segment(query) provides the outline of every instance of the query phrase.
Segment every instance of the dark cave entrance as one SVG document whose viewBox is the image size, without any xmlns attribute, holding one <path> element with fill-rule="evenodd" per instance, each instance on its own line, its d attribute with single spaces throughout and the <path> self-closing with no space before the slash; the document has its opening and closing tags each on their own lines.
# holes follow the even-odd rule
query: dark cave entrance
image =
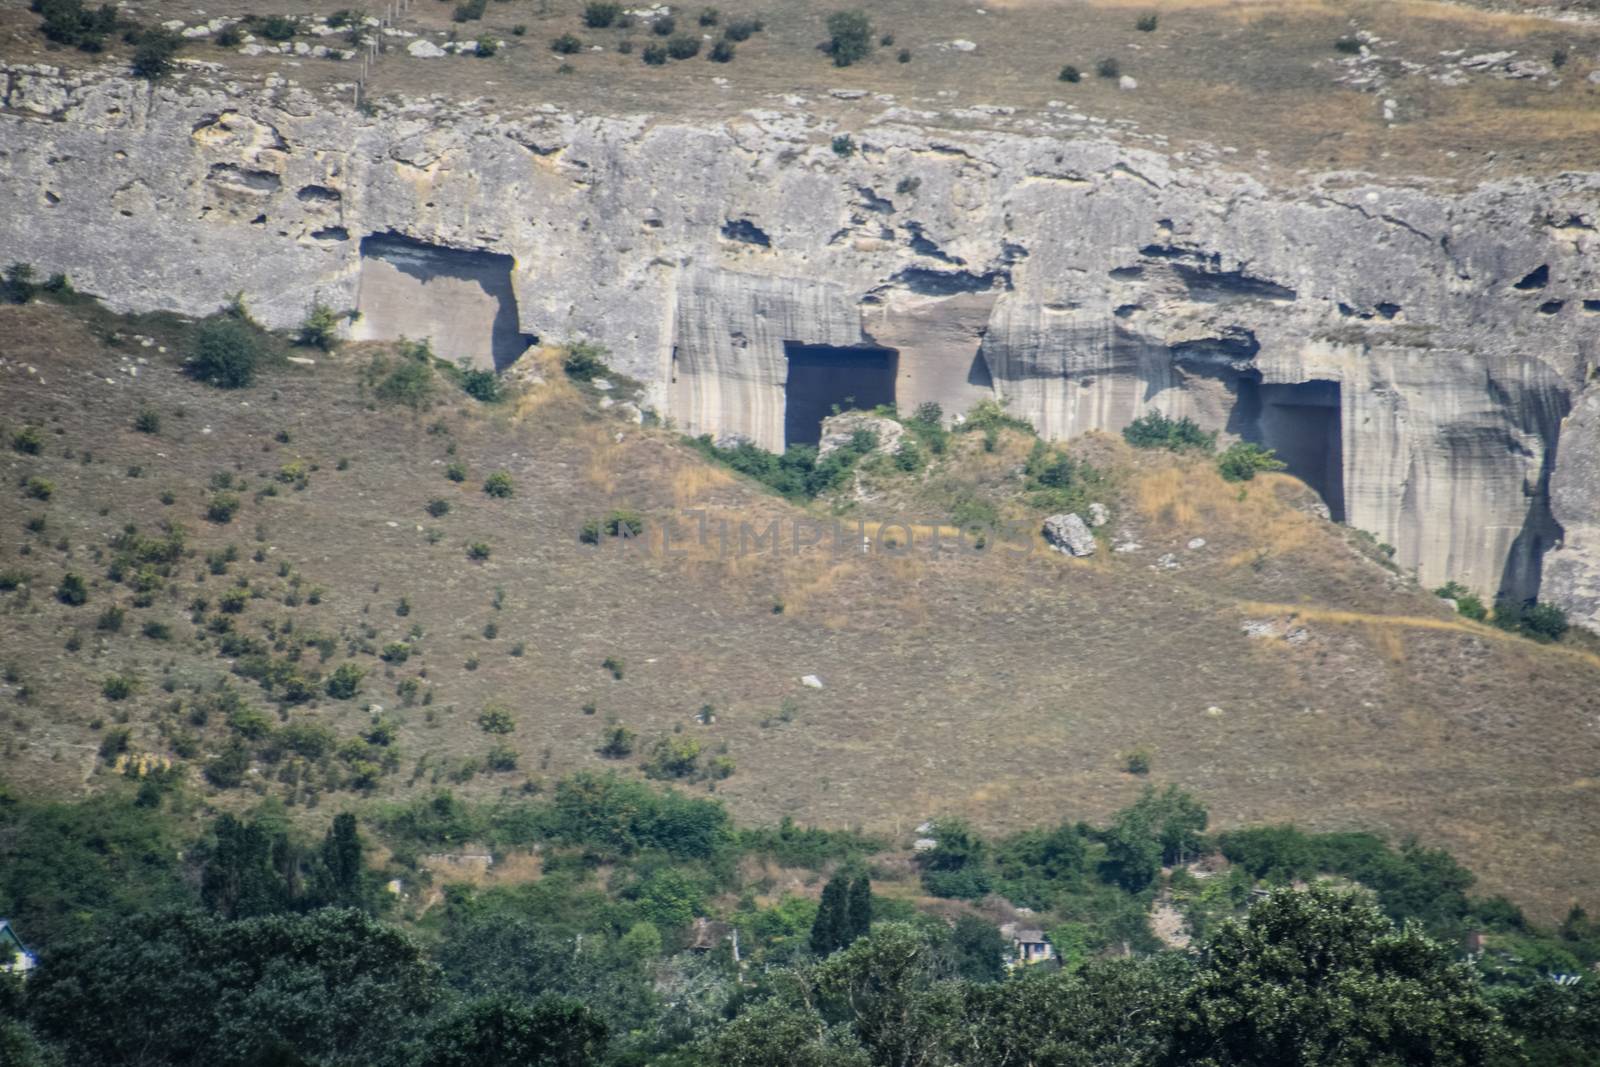
<svg viewBox="0 0 1600 1067">
<path fill-rule="evenodd" d="M 1303 481 L 1322 497 L 1334 521 L 1345 522 L 1346 512 L 1344 499 L 1340 385 L 1337 381 L 1317 380 L 1292 384 L 1262 384 L 1243 378 L 1239 384 L 1239 403 L 1245 439 L 1274 450 L 1289 472 Z"/>
<path fill-rule="evenodd" d="M 881 404 L 894 404 L 899 352 L 893 349 L 871 346 L 841 347 L 785 342 L 787 368 L 784 446 L 820 443 L 822 421 L 834 412 L 835 405 L 841 410 L 870 409 Z"/>
</svg>

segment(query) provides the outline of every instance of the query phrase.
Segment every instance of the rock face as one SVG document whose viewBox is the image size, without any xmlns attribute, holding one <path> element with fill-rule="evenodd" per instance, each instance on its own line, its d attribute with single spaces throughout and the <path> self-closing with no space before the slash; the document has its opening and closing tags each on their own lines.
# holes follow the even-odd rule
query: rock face
<svg viewBox="0 0 1600 1067">
<path fill-rule="evenodd" d="M 1096 541 L 1088 526 L 1081 517 L 1073 513 L 1063 513 L 1049 516 L 1043 523 L 1043 536 L 1052 549 L 1076 557 L 1092 556 L 1096 550 Z"/>
<path fill-rule="evenodd" d="M 1565 534 L 1558 548 L 1547 556 L 1542 596 L 1565 607 L 1575 621 L 1600 634 L 1600 379 L 1589 385 L 1563 426 L 1550 489 L 1552 513 Z"/>
<path fill-rule="evenodd" d="M 1535 594 L 1544 553 L 1562 538 L 1549 497 L 1550 472 L 1597 462 L 1593 435 L 1559 445 L 1564 420 L 1600 354 L 1599 175 L 1484 185 L 1469 191 L 1369 185 L 1350 175 L 1327 175 L 1286 190 L 1107 140 L 1104 128 L 1061 122 L 1041 133 L 927 129 L 914 113 L 888 108 L 853 134 L 861 150 L 843 159 L 829 148 L 836 125 L 798 110 L 756 110 L 705 125 L 542 112 L 488 114 L 445 102 L 405 102 L 368 117 L 295 88 L 157 87 L 115 79 L 75 80 L 39 67 L 0 70 L 0 247 L 44 272 L 63 271 L 119 308 L 208 313 L 238 289 L 269 325 L 296 324 L 313 300 L 351 309 L 382 266 L 361 254 L 362 239 L 388 234 L 438 249 L 508 256 L 510 334 L 604 343 L 616 367 L 648 384 L 648 403 L 689 433 L 739 434 L 772 449 L 817 430 L 798 411 L 797 370 L 863 361 L 851 380 L 890 390 L 903 410 L 934 399 L 950 414 L 992 395 L 1051 438 L 1119 428 L 1152 408 L 1276 448 L 1342 519 L 1397 547 L 1396 560 L 1431 584 L 1453 578 L 1486 593 Z M 1594 540 L 1568 533 L 1563 567 L 1594 568 Z M 826 374 L 810 374 L 804 403 L 830 405 Z M 499 364 L 492 325 L 470 357 Z M 431 311 L 442 323 L 489 312 Z"/>
</svg>

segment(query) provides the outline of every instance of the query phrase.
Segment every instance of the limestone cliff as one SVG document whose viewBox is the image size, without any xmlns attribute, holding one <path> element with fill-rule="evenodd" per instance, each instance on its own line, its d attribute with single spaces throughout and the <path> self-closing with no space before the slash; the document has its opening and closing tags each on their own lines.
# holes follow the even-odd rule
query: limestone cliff
<svg viewBox="0 0 1600 1067">
<path fill-rule="evenodd" d="M 442 354 L 502 365 L 522 335 L 598 340 L 680 428 L 785 444 L 791 356 L 802 348 L 860 352 L 890 370 L 898 404 L 937 400 L 952 414 L 991 394 L 1052 437 L 1120 427 L 1146 410 L 1161 410 L 1276 447 L 1344 520 L 1389 542 L 1429 584 L 1453 577 L 1485 592 L 1536 592 L 1542 555 L 1562 537 L 1548 492 L 1553 469 L 1591 478 L 1600 454 L 1594 433 L 1561 432 L 1598 355 L 1600 174 L 1490 185 L 1463 192 L 1428 186 L 1376 187 L 1353 175 L 1304 176 L 1298 188 L 1270 189 L 1251 177 L 1119 145 L 1104 128 L 1064 118 L 1030 132 L 933 129 L 916 114 L 888 106 L 853 134 L 858 151 L 835 152 L 833 122 L 797 106 L 695 124 L 413 102 L 364 115 L 287 86 L 156 88 L 110 78 L 74 82 L 42 67 L 0 71 L 0 242 L 6 258 L 64 272 L 116 306 L 206 313 L 239 289 L 268 324 L 293 325 L 314 299 L 363 311 L 362 336 L 431 333 Z M 1594 509 L 1560 555 L 1587 578 L 1557 586 L 1568 604 L 1596 617 Z"/>
</svg>

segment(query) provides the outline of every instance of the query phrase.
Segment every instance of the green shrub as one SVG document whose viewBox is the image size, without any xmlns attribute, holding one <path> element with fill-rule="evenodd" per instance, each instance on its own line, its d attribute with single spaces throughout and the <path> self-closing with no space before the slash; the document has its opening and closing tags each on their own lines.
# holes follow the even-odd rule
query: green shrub
<svg viewBox="0 0 1600 1067">
<path fill-rule="evenodd" d="M 480 562 L 489 559 L 492 551 L 490 545 L 484 542 L 473 542 L 468 546 L 467 555 L 470 560 Z"/>
<path fill-rule="evenodd" d="M 54 484 L 49 480 L 36 476 L 30 476 L 25 481 L 23 487 L 26 494 L 30 498 L 47 501 L 52 497 L 55 489 Z"/>
<path fill-rule="evenodd" d="M 622 759 L 632 754 L 636 741 L 636 734 L 623 725 L 616 725 L 605 730 L 602 736 L 602 743 L 597 750 L 602 757 L 610 759 Z"/>
<path fill-rule="evenodd" d="M 1149 753 L 1143 750 L 1136 750 L 1126 756 L 1125 768 L 1128 773 L 1141 776 L 1149 773 L 1151 766 L 1151 759 Z"/>
<path fill-rule="evenodd" d="M 79 0 L 35 0 L 31 9 L 45 17 L 40 29 L 46 38 L 53 42 L 78 48 L 86 52 L 98 52 L 103 49 L 105 37 L 118 28 L 117 10 L 110 4 L 103 4 L 95 9 L 86 8 Z"/>
<path fill-rule="evenodd" d="M 1457 613 L 1477 621 L 1484 621 L 1487 616 L 1487 609 L 1480 597 L 1460 583 L 1453 580 L 1434 590 L 1436 596 L 1455 601 Z"/>
<path fill-rule="evenodd" d="M 208 782 L 221 789 L 236 788 L 242 784 L 249 769 L 250 761 L 249 752 L 240 740 L 234 739 L 225 746 L 222 751 L 204 765 L 203 773 Z"/>
<path fill-rule="evenodd" d="M 563 359 L 563 371 L 571 380 L 587 382 L 606 373 L 608 368 L 604 360 L 608 352 L 604 347 L 592 343 L 579 341 L 567 344 Z"/>
<path fill-rule="evenodd" d="M 115 675 L 106 677 L 102 684 L 102 695 L 108 700 L 115 702 L 123 700 L 132 695 L 136 687 L 136 680 L 124 675 Z"/>
<path fill-rule="evenodd" d="M 166 641 L 172 638 L 172 630 L 168 624 L 152 620 L 145 623 L 141 629 L 142 635 L 151 640 Z"/>
<path fill-rule="evenodd" d="M 681 60 L 692 58 L 698 54 L 701 46 L 700 38 L 692 35 L 682 34 L 672 36 L 667 42 L 667 52 L 672 59 Z"/>
<path fill-rule="evenodd" d="M 478 724 L 483 732 L 496 735 L 505 735 L 515 731 L 515 722 L 509 710 L 499 705 L 489 705 L 478 716 Z"/>
<path fill-rule="evenodd" d="M 296 343 L 301 346 L 314 347 L 329 353 L 339 345 L 338 329 L 339 316 L 332 308 L 318 301 L 313 303 L 301 325 L 296 337 Z"/>
<path fill-rule="evenodd" d="M 661 66 L 667 62 L 667 51 L 658 44 L 649 44 L 642 50 L 641 55 L 643 62 L 647 65 Z"/>
<path fill-rule="evenodd" d="M 459 23 L 481 20 L 486 10 L 487 0 L 464 0 L 464 2 L 457 5 L 452 14 L 452 20 Z"/>
<path fill-rule="evenodd" d="M 699 741 L 691 737 L 677 735 L 660 738 L 651 747 L 642 769 L 647 777 L 658 779 L 680 779 L 692 776 L 698 771 L 701 746 Z"/>
<path fill-rule="evenodd" d="M 109 632 L 121 632 L 126 616 L 125 610 L 119 606 L 113 605 L 105 609 L 97 619 L 95 627 L 99 630 Z"/>
<path fill-rule="evenodd" d="M 483 491 L 488 495 L 495 498 L 507 498 L 512 496 L 514 492 L 513 482 L 509 473 L 502 471 L 497 471 L 488 476 L 483 485 Z"/>
<path fill-rule="evenodd" d="M 590 519 L 585 521 L 580 530 L 579 539 L 580 543 L 589 544 L 599 544 L 604 531 L 602 519 Z"/>
<path fill-rule="evenodd" d="M 289 40 L 297 34 L 300 28 L 298 20 L 284 15 L 271 15 L 262 17 L 252 17 L 248 20 L 253 33 L 269 40 L 280 42 Z"/>
<path fill-rule="evenodd" d="M 355 664 L 347 662 L 340 665 L 329 677 L 325 685 L 325 690 L 328 696 L 335 699 L 351 699 L 359 693 L 365 671 Z"/>
<path fill-rule="evenodd" d="M 1058 80 L 1062 82 L 1072 83 L 1076 83 L 1080 82 L 1082 76 L 1080 70 L 1074 65 L 1069 64 L 1062 67 L 1058 75 Z"/>
<path fill-rule="evenodd" d="M 1154 13 L 1150 13 L 1139 17 L 1135 24 L 1137 30 L 1148 33 L 1156 30 L 1159 23 L 1159 16 Z"/>
<path fill-rule="evenodd" d="M 1172 419 L 1157 411 L 1151 411 L 1130 423 L 1123 431 L 1124 439 L 1133 447 L 1149 449 L 1161 448 L 1176 452 L 1190 450 L 1211 451 L 1215 449 L 1216 432 L 1206 432 L 1188 416 Z"/>
<path fill-rule="evenodd" d="M 58 601 L 69 606 L 80 606 L 87 601 L 87 586 L 82 576 L 74 572 L 66 572 L 57 587 L 55 595 Z"/>
<path fill-rule="evenodd" d="M 445 472 L 448 480 L 458 483 L 464 482 L 467 472 L 465 465 L 458 462 L 453 462 L 448 465 Z"/>
<path fill-rule="evenodd" d="M 725 25 L 723 32 L 723 38 L 735 42 L 743 42 L 764 28 L 760 19 L 754 18 L 734 18 Z"/>
<path fill-rule="evenodd" d="M 132 62 L 132 71 L 136 76 L 152 82 L 163 80 L 172 70 L 174 57 L 184 41 L 176 34 L 168 31 L 151 29 L 140 31 Z"/>
<path fill-rule="evenodd" d="M 1096 72 L 1099 77 L 1109 79 L 1119 78 L 1121 71 L 1119 61 L 1113 57 L 1103 58 L 1097 65 Z"/>
<path fill-rule="evenodd" d="M 708 27 L 715 26 L 720 20 L 720 10 L 714 7 L 706 7 L 699 13 L 698 20 L 698 24 L 703 27 Z"/>
<path fill-rule="evenodd" d="M 217 46 L 225 48 L 236 48 L 243 44 L 244 34 L 237 23 L 229 23 L 221 28 L 214 40 Z"/>
<path fill-rule="evenodd" d="M 611 512 L 604 522 L 604 531 L 614 537 L 637 537 L 643 534 L 645 527 L 644 518 L 637 512 L 619 509 Z"/>
<path fill-rule="evenodd" d="M 516 749 L 506 744 L 497 744 L 490 749 L 485 759 L 485 763 L 489 770 L 502 773 L 513 771 L 518 767 L 518 754 Z"/>
<path fill-rule="evenodd" d="M 133 424 L 136 431 L 150 435 L 158 434 L 161 426 L 161 417 L 156 411 L 149 409 L 142 409 L 136 416 Z"/>
<path fill-rule="evenodd" d="M 188 371 L 195 378 L 221 388 L 229 389 L 246 387 L 253 383 L 264 352 L 258 331 L 246 321 L 231 314 L 224 313 L 209 317 L 202 322 L 196 334 L 194 354 L 188 364 Z"/>
<path fill-rule="evenodd" d="M 1278 471 L 1284 469 L 1285 464 L 1277 458 L 1273 451 L 1252 443 L 1239 441 L 1229 446 L 1218 458 L 1218 469 L 1224 479 L 1235 482 L 1252 480 L 1258 472 Z"/>
<path fill-rule="evenodd" d="M 848 158 L 856 152 L 856 145 L 852 137 L 848 134 L 840 134 L 832 138 L 831 147 L 834 154 L 842 158 Z"/>
<path fill-rule="evenodd" d="M 551 40 L 551 50 L 557 54 L 570 55 L 579 52 L 583 47 L 582 41 L 572 33 L 565 33 Z"/>
<path fill-rule="evenodd" d="M 24 454 L 37 455 L 41 453 L 43 446 L 43 433 L 39 427 L 30 425 L 25 427 L 13 434 L 11 444 L 13 449 Z"/>
<path fill-rule="evenodd" d="M 380 657 L 386 662 L 393 664 L 403 664 L 408 660 L 411 653 L 411 646 L 404 642 L 392 642 L 384 646 Z"/>
<path fill-rule="evenodd" d="M 19 569 L 9 568 L 0 571 L 0 592 L 10 592 L 26 584 L 29 580 L 29 574 Z"/>
<path fill-rule="evenodd" d="M 398 358 L 392 361 L 376 356 L 369 370 L 369 380 L 376 382 L 375 391 L 379 399 L 408 406 L 419 411 L 431 402 L 434 384 L 433 354 L 427 341 L 414 342 L 401 342 Z"/>
<path fill-rule="evenodd" d="M 651 25 L 652 32 L 657 36 L 668 37 L 674 34 L 676 27 L 675 17 L 669 14 L 656 18 Z"/>
<path fill-rule="evenodd" d="M 210 521 L 217 524 L 226 524 L 232 521 L 241 505 L 240 496 L 230 492 L 216 492 L 210 498 L 207 505 L 206 518 Z"/>
<path fill-rule="evenodd" d="M 490 403 L 498 402 L 504 398 L 504 393 L 499 379 L 493 371 L 472 368 L 464 366 L 458 372 L 457 381 L 463 391 L 469 396 L 481 402 Z"/>
<path fill-rule="evenodd" d="M 721 63 L 727 63 L 734 60 L 736 52 L 735 44 L 723 38 L 714 43 L 708 55 L 710 61 Z"/>
<path fill-rule="evenodd" d="M 912 473 L 921 470 L 925 463 L 925 458 L 920 447 L 913 441 L 903 440 L 894 455 L 894 462 L 896 467 L 903 472 Z"/>
<path fill-rule="evenodd" d="M 584 22 L 586 26 L 597 29 L 610 27 L 622 12 L 622 7 L 620 3 L 598 0 L 585 5 L 583 16 Z"/>
<path fill-rule="evenodd" d="M 451 509 L 449 501 L 437 498 L 429 501 L 425 508 L 428 514 L 433 517 L 438 518 L 448 514 Z"/>
<path fill-rule="evenodd" d="M 1535 602 L 1521 602 L 1506 598 L 1496 600 L 1492 622 L 1497 628 L 1518 633 L 1541 642 L 1551 642 L 1559 640 L 1571 626 L 1564 611 L 1555 605 Z"/>
<path fill-rule="evenodd" d="M 610 673 L 615 680 L 620 680 L 624 677 L 625 663 L 620 657 L 609 656 L 603 660 L 601 666 Z"/>
<path fill-rule="evenodd" d="M 1342 53 L 1352 55 L 1359 54 L 1362 49 L 1362 43 L 1358 38 L 1351 36 L 1347 36 L 1338 39 L 1335 43 L 1335 48 Z"/>
<path fill-rule="evenodd" d="M 837 11 L 828 17 L 826 24 L 830 38 L 827 49 L 837 67 L 846 67 L 865 58 L 873 48 L 873 33 L 870 19 L 863 10 Z"/>
</svg>

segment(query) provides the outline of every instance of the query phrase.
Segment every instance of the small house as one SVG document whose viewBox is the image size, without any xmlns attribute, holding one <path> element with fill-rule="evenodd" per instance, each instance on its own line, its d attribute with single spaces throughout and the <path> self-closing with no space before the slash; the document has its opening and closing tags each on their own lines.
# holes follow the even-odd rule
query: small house
<svg viewBox="0 0 1600 1067">
<path fill-rule="evenodd" d="M 7 920 L 0 918 L 0 972 L 15 973 L 24 976 L 36 966 L 36 958 L 25 947 Z"/>
<path fill-rule="evenodd" d="M 1055 958 L 1053 946 L 1042 930 L 1022 927 L 1009 923 L 1001 927 L 1001 935 L 1010 940 L 1012 947 L 1012 961 L 1014 966 L 1026 966 L 1051 960 Z"/>
<path fill-rule="evenodd" d="M 737 927 L 729 923 L 715 921 L 702 917 L 697 917 L 691 927 L 686 947 L 688 951 L 699 953 L 709 953 L 725 942 L 731 945 L 732 957 L 735 962 L 740 961 Z"/>
</svg>

